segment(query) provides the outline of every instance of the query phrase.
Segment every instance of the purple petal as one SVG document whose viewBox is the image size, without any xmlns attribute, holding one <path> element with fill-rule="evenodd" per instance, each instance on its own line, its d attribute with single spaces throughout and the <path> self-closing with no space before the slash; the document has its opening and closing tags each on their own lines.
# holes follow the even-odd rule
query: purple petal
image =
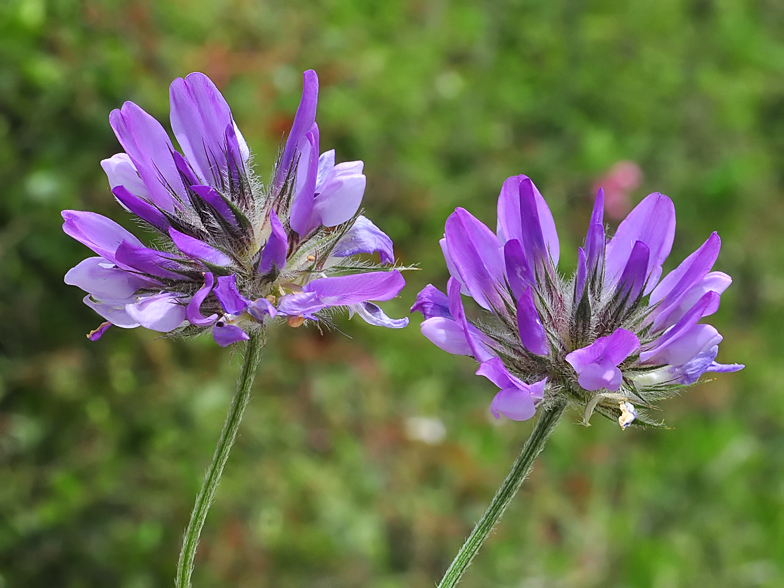
<svg viewBox="0 0 784 588">
<path fill-rule="evenodd" d="M 725 373 L 738 371 L 746 366 L 739 364 L 719 364 L 714 361 L 718 353 L 718 344 L 709 349 L 701 352 L 688 362 L 680 366 L 674 367 L 670 367 L 668 371 L 671 376 L 673 381 L 683 385 L 690 385 L 694 383 L 706 372 L 716 372 Z"/>
<path fill-rule="evenodd" d="M 192 324 L 198 326 L 207 326 L 212 324 L 218 318 L 218 314 L 213 314 L 208 317 L 204 317 L 200 311 L 200 307 L 212 290 L 214 283 L 214 275 L 208 272 L 204 274 L 205 279 L 205 283 L 193 296 L 186 309 L 186 318 Z"/>
<path fill-rule="evenodd" d="M 319 295 L 315 292 L 300 292 L 286 295 L 279 299 L 277 307 L 277 312 L 285 316 L 302 316 L 312 320 L 316 320 L 315 313 L 329 306 L 321 301 Z M 253 306 L 249 310 L 254 317 L 256 316 L 253 312 Z M 265 299 L 259 299 L 258 302 Z"/>
<path fill-rule="evenodd" d="M 236 273 L 229 276 L 222 276 L 217 278 L 217 285 L 213 291 L 225 312 L 229 314 L 238 315 L 245 311 L 251 301 L 240 294 L 236 286 Z"/>
<path fill-rule="evenodd" d="M 61 213 L 64 220 L 63 231 L 68 235 L 85 245 L 99 255 L 112 262 L 116 262 L 115 253 L 119 245 L 124 241 L 135 245 L 142 246 L 142 242 L 125 229 L 113 221 L 101 215 L 91 212 L 66 210 Z"/>
<path fill-rule="evenodd" d="M 317 187 L 323 185 L 327 177 L 335 167 L 335 150 L 333 149 L 320 154 L 318 162 L 318 169 L 316 183 Z M 361 167 L 359 171 L 361 172 Z"/>
<path fill-rule="evenodd" d="M 231 208 L 220 194 L 212 188 L 208 186 L 196 185 L 191 185 L 190 188 L 195 194 L 207 203 L 223 218 L 232 226 L 237 227 L 238 225 L 236 218 Z"/>
<path fill-rule="evenodd" d="M 165 234 L 171 225 L 163 213 L 156 207 L 139 197 L 133 194 L 124 186 L 115 186 L 112 191 L 117 200 L 130 212 L 159 230 Z"/>
<path fill-rule="evenodd" d="M 152 117 L 134 103 L 126 101 L 121 110 L 113 110 L 110 115 L 110 123 L 119 141 L 135 166 L 148 191 L 152 203 L 168 213 L 175 210 L 175 198 L 169 190 L 173 190 L 182 202 L 187 197 L 179 173 L 172 157 L 173 147 L 163 127 Z"/>
<path fill-rule="evenodd" d="M 692 329 L 700 319 L 716 310 L 720 302 L 720 294 L 711 291 L 705 294 L 677 323 L 651 344 L 647 345 L 648 349 L 639 354 L 641 363 L 647 364 L 669 363 L 663 359 L 668 356 L 667 348 Z"/>
<path fill-rule="evenodd" d="M 435 316 L 422 322 L 420 326 L 421 333 L 430 341 L 442 350 L 452 354 L 469 356 L 473 355 L 473 351 L 467 340 L 463 327 L 450 318 Z"/>
<path fill-rule="evenodd" d="M 616 289 L 615 298 L 627 306 L 633 304 L 641 294 L 648 278 L 650 252 L 648 246 L 641 241 L 637 241 L 634 246 L 619 280 Z"/>
<path fill-rule="evenodd" d="M 169 228 L 169 235 L 177 248 L 184 254 L 192 259 L 203 261 L 212 265 L 217 266 L 227 267 L 231 265 L 232 261 L 228 255 L 197 239 L 180 232 L 173 228 Z"/>
<path fill-rule="evenodd" d="M 274 318 L 279 311 L 265 298 L 260 298 L 250 303 L 248 307 L 248 311 L 257 321 L 262 322 L 268 317 Z"/>
<path fill-rule="evenodd" d="M 535 261 L 548 253 L 553 265 L 557 265 L 560 251 L 557 233 L 552 215 L 545 201 L 531 180 L 525 174 L 508 178 L 504 183 L 498 201 L 498 222 L 497 233 L 503 243 L 511 239 L 518 239 L 524 247 L 528 260 Z"/>
<path fill-rule="evenodd" d="M 91 341 L 98 341 L 108 329 L 112 326 L 112 322 L 104 322 L 96 329 L 91 331 L 86 337 Z"/>
<path fill-rule="evenodd" d="M 618 391 L 622 382 L 622 373 L 618 367 L 609 362 L 593 363 L 588 365 L 579 373 L 578 382 L 582 388 L 588 391 L 596 391 L 604 388 L 610 391 Z"/>
<path fill-rule="evenodd" d="M 614 333 L 606 338 L 606 345 L 603 356 L 604 359 L 616 365 L 618 365 L 641 346 L 636 334 L 624 329 L 617 329 Z"/>
<path fill-rule="evenodd" d="M 243 155 L 239 140 L 236 124 L 228 124 L 225 130 L 225 138 L 224 142 L 226 151 L 225 159 L 228 167 L 228 176 L 231 182 L 236 185 L 246 174 Z"/>
<path fill-rule="evenodd" d="M 126 153 L 118 153 L 109 158 L 101 161 L 101 166 L 105 172 L 109 181 L 110 187 L 114 188 L 121 185 L 128 189 L 130 192 L 144 199 L 149 199 L 149 193 L 136 168 L 130 158 Z"/>
<path fill-rule="evenodd" d="M 248 334 L 240 328 L 234 325 L 229 325 L 220 321 L 213 326 L 212 333 L 215 342 L 222 347 L 226 347 L 232 344 L 240 341 L 247 340 L 250 338 Z"/>
<path fill-rule="evenodd" d="M 290 217 L 290 227 L 303 238 L 319 225 L 319 221 L 314 213 L 316 181 L 318 166 L 319 133 L 318 127 L 315 123 L 310 131 L 306 134 L 298 148 L 299 158 L 294 184 Z"/>
<path fill-rule="evenodd" d="M 718 257 L 721 244 L 718 234 L 714 231 L 702 246 L 686 258 L 676 269 L 669 273 L 653 291 L 650 297 L 650 304 L 657 304 L 662 302 L 662 306 L 667 306 L 675 301 L 708 273 Z"/>
<path fill-rule="evenodd" d="M 514 421 L 524 421 L 529 419 L 535 415 L 535 405 L 531 396 L 527 391 L 516 388 L 507 388 L 499 391 L 493 399 L 490 408 L 491 413 L 497 420 L 502 415 Z"/>
<path fill-rule="evenodd" d="M 504 365 L 501 359 L 496 356 L 483 362 L 476 372 L 476 374 L 487 378 L 499 388 L 513 388 L 524 389 L 528 386 L 518 378 L 510 373 Z"/>
<path fill-rule="evenodd" d="M 434 317 L 442 317 L 452 319 L 449 309 L 449 300 L 446 294 L 443 293 L 432 285 L 428 285 L 417 295 L 416 302 L 411 308 L 410 312 L 420 312 L 427 319 Z"/>
<path fill-rule="evenodd" d="M 321 278 L 310 282 L 302 289 L 306 293 L 315 293 L 325 306 L 336 306 L 351 305 L 373 300 L 378 301 L 388 300 L 397 296 L 405 284 L 401 273 L 396 270 L 389 272 L 377 272 L 335 277 Z"/>
<path fill-rule="evenodd" d="M 271 228 L 271 232 L 267 242 L 263 248 L 259 264 L 258 271 L 261 275 L 266 275 L 270 273 L 274 270 L 279 271 L 285 267 L 286 263 L 288 248 L 288 235 L 273 209 L 269 214 Z"/>
<path fill-rule="evenodd" d="M 469 324 L 465 315 L 460 292 L 460 285 L 458 281 L 451 277 L 447 285 L 450 313 L 458 325 L 462 327 L 464 335 L 475 359 L 481 363 L 491 358 L 495 355 L 484 342 L 482 337 L 476 335 L 476 328 Z"/>
<path fill-rule="evenodd" d="M 512 420 L 522 421 L 531 418 L 535 413 L 535 404 L 542 399 L 546 380 L 542 380 L 531 385 L 526 384 L 508 372 L 499 358 L 493 358 L 483 363 L 475 374 L 485 376 L 502 390 L 494 397 L 490 408 L 491 412 L 496 419 L 503 415 Z"/>
<path fill-rule="evenodd" d="M 321 225 L 328 227 L 336 226 L 350 220 L 355 214 L 361 203 L 366 183 L 366 178 L 362 173 L 363 161 L 340 163 L 326 176 L 323 184 L 318 186 L 313 208 L 313 213 Z"/>
<path fill-rule="evenodd" d="M 363 216 L 359 216 L 350 230 L 338 242 L 330 255 L 338 257 L 345 257 L 361 253 L 373 253 L 378 252 L 382 263 L 389 264 L 394 263 L 393 243 L 391 239 L 367 218 Z"/>
<path fill-rule="evenodd" d="M 601 265 L 604 259 L 605 251 L 605 228 L 603 222 L 603 215 L 605 195 L 603 189 L 600 189 L 597 194 L 585 242 L 586 265 L 591 275 L 597 274 L 601 269 Z"/>
<path fill-rule="evenodd" d="M 279 190 L 289 173 L 290 168 L 295 159 L 296 152 L 301 141 L 314 124 L 318 97 L 318 78 L 314 70 L 306 70 L 303 75 L 303 88 L 302 97 L 293 122 L 291 132 L 286 143 L 282 156 L 277 168 L 274 184 L 275 189 Z"/>
<path fill-rule="evenodd" d="M 579 303 L 585 290 L 588 272 L 587 258 L 585 252 L 582 247 L 578 247 L 578 261 L 575 276 L 574 293 L 573 298 L 575 306 Z"/>
<path fill-rule="evenodd" d="M 192 165 L 202 180 L 216 187 L 220 185 L 222 174 L 226 169 L 226 150 L 225 133 L 227 126 L 233 129 L 233 121 L 230 109 L 224 98 L 210 79 L 202 73 L 196 72 L 190 74 L 184 79 L 178 78 L 173 81 L 170 87 L 170 118 L 173 132 L 182 149 L 183 154 Z"/>
<path fill-rule="evenodd" d="M 461 284 L 461 294 L 468 296 L 470 296 L 470 293 L 464 283 L 463 283 L 452 258 L 450 254 L 446 238 L 439 239 L 439 244 L 442 250 L 450 276 L 456 280 Z"/>
<path fill-rule="evenodd" d="M 626 218 L 620 225 L 617 232 L 607 245 L 605 260 L 605 284 L 610 285 L 616 282 L 626 266 L 635 243 L 639 241 L 643 243 L 649 248 L 650 254 L 647 271 L 648 283 L 644 293 L 649 293 L 656 285 L 661 274 L 661 267 L 671 250 L 675 229 L 675 213 L 673 203 L 667 196 L 657 193 L 653 193 L 644 199 Z"/>
<path fill-rule="evenodd" d="M 464 209 L 458 208 L 446 221 L 446 238 L 449 254 L 463 283 L 479 305 L 487 309 L 504 307 L 499 289 L 504 279 L 504 261 L 501 246 L 496 236 L 483 224 Z"/>
<path fill-rule="evenodd" d="M 118 268 L 111 263 L 100 257 L 89 257 L 67 272 L 64 279 L 65 283 L 76 286 L 98 299 L 119 300 L 132 296 L 138 289 L 155 287 L 155 282 L 145 278 Z"/>
<path fill-rule="evenodd" d="M 164 254 L 156 250 L 123 242 L 116 250 L 116 263 L 123 269 L 135 271 L 152 276 L 174 280 L 183 280 L 183 275 L 178 270 L 183 269 L 181 265 Z"/>
<path fill-rule="evenodd" d="M 671 305 L 662 310 L 656 317 L 651 328 L 652 332 L 662 331 L 675 324 L 708 292 L 715 292 L 720 295 L 732 284 L 731 276 L 719 271 L 709 273 Z M 718 304 L 714 307 L 708 308 L 703 316 L 707 316 L 718 310 Z"/>
<path fill-rule="evenodd" d="M 515 298 L 519 298 L 526 287 L 531 286 L 535 286 L 536 282 L 532 269 L 526 257 L 521 244 L 517 239 L 510 239 L 505 244 L 503 250 L 506 274 L 506 277 Z"/>
<path fill-rule="evenodd" d="M 203 180 L 197 176 L 190 164 L 179 152 L 173 150 L 172 155 L 177 170 L 180 175 L 184 185 L 187 186 L 201 185 L 204 180 Z"/>
<path fill-rule="evenodd" d="M 687 363 L 703 352 L 721 343 L 722 337 L 713 326 L 705 324 L 696 324 L 679 336 L 669 341 L 655 350 L 655 355 L 648 359 L 646 363 L 655 364 L 667 364 L 675 366 L 679 366 Z"/>
<path fill-rule="evenodd" d="M 127 304 L 125 308 L 128 315 L 142 326 L 149 329 L 161 332 L 169 332 L 180 326 L 185 319 L 186 310 L 184 306 L 178 302 L 179 295 L 171 293 L 162 293 L 147 297 L 133 304 Z"/>
<path fill-rule="evenodd" d="M 706 371 L 720 373 L 730 373 L 739 371 L 745 368 L 745 365 L 741 364 L 721 364 L 714 361 L 710 365 Z"/>
<path fill-rule="evenodd" d="M 134 328 L 139 326 L 138 322 L 130 316 L 126 310 L 126 305 L 136 302 L 134 298 L 129 298 L 117 300 L 105 300 L 97 301 L 93 299 L 88 295 L 82 300 L 85 304 L 96 312 L 105 319 L 109 321 L 116 326 L 123 328 Z"/>
<path fill-rule="evenodd" d="M 406 327 L 409 321 L 406 317 L 399 319 L 392 319 L 385 314 L 379 306 L 369 302 L 364 302 L 348 307 L 358 315 L 366 322 L 371 325 L 397 329 Z"/>
<path fill-rule="evenodd" d="M 550 350 L 548 340 L 533 299 L 533 290 L 529 287 L 525 287 L 518 301 L 517 310 L 517 320 L 519 336 L 524 347 L 529 351 L 537 355 L 548 355 Z"/>
<path fill-rule="evenodd" d="M 578 375 L 578 381 L 583 389 L 593 391 L 603 388 L 613 391 L 618 389 L 622 381 L 622 374 L 616 367 L 641 346 L 636 334 L 624 329 L 617 329 L 611 335 L 599 338 L 588 346 L 574 351 L 568 354 L 565 359 L 575 370 Z"/>
</svg>

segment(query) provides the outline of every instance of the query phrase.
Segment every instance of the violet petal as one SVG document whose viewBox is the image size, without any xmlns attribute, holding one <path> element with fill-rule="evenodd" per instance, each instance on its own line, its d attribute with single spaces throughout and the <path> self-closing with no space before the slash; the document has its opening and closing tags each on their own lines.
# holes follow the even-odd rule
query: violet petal
<svg viewBox="0 0 784 588">
<path fill-rule="evenodd" d="M 258 268 L 258 272 L 262 275 L 267 275 L 275 269 L 279 271 L 285 267 L 286 263 L 288 248 L 288 236 L 283 226 L 275 212 L 271 209 L 269 216 L 271 228 L 271 232 L 262 252 Z"/>
<path fill-rule="evenodd" d="M 314 213 L 316 181 L 318 166 L 319 133 L 318 127 L 315 123 L 302 140 L 298 148 L 299 160 L 294 181 L 292 201 L 289 221 L 291 228 L 301 237 L 305 237 L 320 224 Z"/>
<path fill-rule="evenodd" d="M 295 159 L 296 153 L 301 140 L 314 124 L 315 120 L 319 86 L 317 74 L 312 70 L 308 70 L 303 73 L 303 86 L 302 97 L 287 141 L 277 169 L 274 184 L 275 189 L 279 190 L 288 176 L 290 168 Z"/>
<path fill-rule="evenodd" d="M 100 163 L 109 180 L 110 188 L 114 188 L 121 185 L 137 196 L 149 200 L 149 193 L 136 168 L 129 156 L 125 153 L 118 153 L 107 159 L 102 160 Z"/>
<path fill-rule="evenodd" d="M 328 175 L 323 184 L 317 187 L 317 195 L 314 200 L 313 213 L 321 225 L 328 227 L 336 226 L 350 220 L 356 213 L 361 203 L 366 184 L 366 178 L 362 173 L 363 161 L 339 163 Z"/>
<path fill-rule="evenodd" d="M 212 265 L 216 266 L 229 267 L 233 262 L 229 256 L 213 247 L 195 238 L 180 232 L 173 228 L 169 228 L 169 235 L 177 248 L 184 254 L 192 259 L 206 262 Z"/>
<path fill-rule="evenodd" d="M 134 328 L 140 326 L 138 322 L 127 313 L 126 309 L 126 305 L 135 303 L 136 299 L 129 297 L 125 299 L 113 300 L 94 300 L 88 295 L 83 300 L 84 303 L 105 319 L 109 321 L 116 326 L 123 328 Z"/>
<path fill-rule="evenodd" d="M 176 201 L 170 190 L 183 202 L 187 198 L 179 173 L 172 157 L 173 147 L 166 132 L 158 121 L 132 102 L 126 102 L 120 110 L 115 110 L 110 113 L 110 123 L 119 141 L 135 166 L 148 191 L 151 202 L 166 212 L 173 212 L 176 208 Z"/>
<path fill-rule="evenodd" d="M 118 248 L 115 255 L 117 265 L 123 269 L 135 271 L 155 277 L 176 280 L 180 280 L 184 277 L 177 270 L 181 268 L 178 263 L 159 251 L 142 246 L 137 246 L 123 241 Z"/>
<path fill-rule="evenodd" d="M 191 185 L 190 188 L 196 195 L 207 203 L 231 225 L 237 228 L 238 224 L 233 211 L 220 194 L 212 188 L 208 186 L 198 185 Z"/>
<path fill-rule="evenodd" d="M 446 221 L 446 237 L 449 253 L 462 282 L 479 305 L 487 309 L 494 307 L 501 308 L 503 304 L 499 289 L 504 280 L 504 262 L 501 246 L 496 236 L 483 224 L 464 209 L 458 208 Z"/>
<path fill-rule="evenodd" d="M 450 354 L 472 356 L 473 352 L 467 340 L 462 326 L 450 318 L 435 316 L 422 322 L 420 326 L 421 333 L 430 341 L 441 349 Z"/>
<path fill-rule="evenodd" d="M 338 242 L 330 254 L 337 257 L 346 257 L 361 253 L 379 253 L 381 262 L 385 264 L 394 264 L 393 242 L 390 238 L 367 218 L 359 215 L 352 227 Z"/>
<path fill-rule="evenodd" d="M 132 296 L 138 289 L 156 287 L 156 282 L 130 272 L 122 270 L 101 257 L 91 257 L 84 260 L 66 273 L 64 280 L 66 284 L 76 286 L 95 297 L 99 299 L 118 300 Z"/>
<path fill-rule="evenodd" d="M 218 314 L 213 314 L 208 317 L 204 317 L 200 311 L 200 307 L 212 290 L 214 283 L 214 277 L 212 273 L 208 272 L 204 274 L 205 284 L 193 295 L 191 300 L 188 304 L 186 310 L 186 318 L 192 324 L 198 326 L 207 326 L 212 324 L 218 318 Z"/>
<path fill-rule="evenodd" d="M 230 109 L 224 98 L 211 80 L 204 73 L 194 72 L 183 78 L 176 78 L 170 86 L 170 117 L 172 129 L 187 160 L 191 163 L 202 180 L 215 187 L 220 185 L 222 173 L 226 171 L 225 142 L 225 131 L 227 126 L 233 127 L 233 121 Z"/>
<path fill-rule="evenodd" d="M 525 287 L 519 298 L 517 308 L 517 316 L 518 332 L 523 346 L 529 351 L 537 355 L 548 355 L 550 351 L 548 340 L 533 299 L 533 290 L 529 287 Z"/>
<path fill-rule="evenodd" d="M 115 186 L 112 191 L 117 200 L 130 212 L 151 225 L 165 234 L 171 226 L 167 218 L 158 208 L 139 197 L 133 194 L 124 186 Z"/>
<path fill-rule="evenodd" d="M 118 246 L 124 241 L 142 247 L 141 241 L 117 223 L 99 214 L 83 211 L 66 210 L 61 213 L 64 220 L 63 229 L 65 233 L 88 247 L 100 256 L 112 262 L 116 262 L 115 255 Z"/>
<path fill-rule="evenodd" d="M 648 282 L 644 294 L 649 293 L 656 285 L 661 274 L 661 267 L 671 250 L 675 229 L 675 213 L 672 201 L 666 196 L 659 193 L 652 193 L 639 203 L 619 226 L 617 231 L 606 247 L 605 264 L 605 284 L 610 285 L 616 282 L 626 266 L 635 243 L 639 241 L 645 244 L 649 249 L 650 253 L 647 272 Z"/>
<path fill-rule="evenodd" d="M 547 254 L 552 261 L 553 265 L 557 265 L 560 252 L 558 236 L 552 215 L 545 201 L 531 180 L 525 174 L 508 178 L 504 183 L 498 201 L 498 222 L 497 233 L 503 243 L 511 239 L 518 239 L 524 247 L 527 258 L 536 264 L 539 256 Z"/>
<path fill-rule="evenodd" d="M 442 317 L 452 319 L 449 309 L 449 300 L 446 294 L 431 285 L 427 285 L 417 296 L 415 304 L 411 307 L 410 312 L 420 312 L 427 319 L 434 317 Z"/>
<path fill-rule="evenodd" d="M 234 315 L 239 315 L 249 306 L 250 301 L 239 293 L 236 284 L 236 273 L 229 276 L 221 276 L 217 278 L 217 284 L 213 291 L 219 302 L 226 313 Z"/>
<path fill-rule="evenodd" d="M 363 302 L 358 304 L 350 306 L 349 309 L 354 312 L 366 322 L 371 325 L 397 329 L 406 327 L 410 320 L 406 317 L 399 319 L 393 319 L 387 316 L 380 307 L 370 302 Z"/>
<path fill-rule="evenodd" d="M 169 332 L 180 326 L 185 319 L 185 306 L 179 303 L 179 295 L 172 293 L 162 293 L 146 297 L 135 303 L 126 305 L 125 309 L 129 316 L 143 327 L 160 332 Z"/>
<path fill-rule="evenodd" d="M 248 334 L 240 328 L 234 325 L 230 325 L 222 323 L 220 321 L 213 326 L 212 333 L 214 341 L 223 348 L 237 342 L 247 340 L 250 338 Z"/>
<path fill-rule="evenodd" d="M 521 243 L 516 239 L 509 239 L 504 245 L 503 252 L 506 275 L 507 280 L 515 298 L 519 299 L 524 289 L 529 286 L 536 286 L 536 281 L 532 269 L 526 257 Z"/>
</svg>

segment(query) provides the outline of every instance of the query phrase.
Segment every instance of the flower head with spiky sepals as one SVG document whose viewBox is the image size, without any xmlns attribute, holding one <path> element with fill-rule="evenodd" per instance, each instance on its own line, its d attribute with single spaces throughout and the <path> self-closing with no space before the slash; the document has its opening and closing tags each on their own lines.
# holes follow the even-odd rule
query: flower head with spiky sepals
<svg viewBox="0 0 784 588">
<path fill-rule="evenodd" d="M 124 151 L 101 162 L 117 202 L 156 236 L 151 247 L 113 221 L 92 212 L 64 210 L 64 231 L 97 253 L 68 271 L 64 281 L 89 293 L 84 301 L 107 321 L 88 336 L 95 341 L 112 325 L 125 328 L 142 327 L 173 334 L 199 333 L 209 329 L 220 346 L 248 339 L 248 332 L 263 328 L 276 317 L 286 317 L 292 327 L 307 321 L 329 321 L 329 309 L 345 307 L 371 324 L 394 328 L 406 326 L 408 319 L 389 319 L 374 302 L 395 298 L 405 283 L 395 266 L 391 239 L 358 211 L 366 184 L 362 161 L 335 164 L 335 150 L 319 154 L 319 131 L 315 121 L 319 79 L 313 71 L 305 71 L 301 103 L 269 186 L 264 186 L 252 171 L 249 148 L 233 120 L 229 106 L 210 79 L 198 72 L 175 80 L 170 86 L 171 126 L 181 150 L 176 151 L 161 124 L 130 101 L 110 114 L 110 122 Z M 381 265 L 356 256 L 379 253 Z"/>
<path fill-rule="evenodd" d="M 670 252 L 675 232 L 675 214 L 672 200 L 658 192 L 647 196 L 621 223 L 613 237 L 608 240 L 603 220 L 604 194 L 599 190 L 583 247 L 579 247 L 577 270 L 570 281 L 558 274 L 559 242 L 553 217 L 542 196 L 528 177 L 521 175 L 506 179 L 499 198 L 497 229 L 495 233 L 461 207 L 448 218 L 441 245 L 450 274 L 446 295 L 431 285 L 420 292 L 411 310 L 423 313 L 422 333 L 441 349 L 454 354 L 473 356 L 481 365 L 476 374 L 485 376 L 500 388 L 489 409 L 494 415 L 522 421 L 532 417 L 538 406 L 564 396 L 585 409 L 586 424 L 594 410 L 618 421 L 624 429 L 633 423 L 657 424 L 636 407 L 653 408 L 654 402 L 696 382 L 704 372 L 733 372 L 744 366 L 715 363 L 721 336 L 714 327 L 698 322 L 718 309 L 721 293 L 732 283 L 729 275 L 711 269 L 719 253 L 720 239 L 714 232 L 703 245 L 661 280 L 662 265 Z M 469 296 L 486 311 L 476 320 L 467 319 L 461 295 Z"/>
</svg>

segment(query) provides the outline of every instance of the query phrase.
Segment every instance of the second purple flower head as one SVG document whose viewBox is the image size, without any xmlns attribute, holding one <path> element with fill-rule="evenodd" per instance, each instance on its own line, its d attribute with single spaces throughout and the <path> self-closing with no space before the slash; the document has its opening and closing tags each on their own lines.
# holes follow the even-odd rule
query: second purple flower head
<svg viewBox="0 0 784 588">
<path fill-rule="evenodd" d="M 375 325 L 400 329 L 409 320 L 388 318 L 374 302 L 395 298 L 405 283 L 395 266 L 391 239 L 359 212 L 366 182 L 361 161 L 335 164 L 335 150 L 320 153 L 316 111 L 319 84 L 315 71 L 304 72 L 303 95 L 290 133 L 269 185 L 263 185 L 252 169 L 250 152 L 222 95 L 206 76 L 197 72 L 174 81 L 170 87 L 171 126 L 181 150 L 175 150 L 163 126 L 131 101 L 111 113 L 110 122 L 124 151 L 101 163 L 117 201 L 155 235 L 151 247 L 110 219 L 90 212 L 64 210 L 64 231 L 97 253 L 70 270 L 64 280 L 88 293 L 84 301 L 107 321 L 89 337 L 97 340 L 112 324 L 126 329 L 141 326 L 164 333 L 196 333 L 210 329 L 216 342 L 223 346 L 246 339 L 252 330 L 263 328 L 276 317 L 286 317 L 292 327 L 307 321 L 329 320 L 330 308 L 343 307 Z M 356 255 L 378 253 L 381 264 Z"/>
<path fill-rule="evenodd" d="M 732 282 L 726 273 L 711 270 L 721 248 L 717 233 L 661 280 L 662 266 L 670 252 L 675 232 L 675 211 L 671 199 L 659 193 L 650 194 L 627 217 L 610 240 L 603 221 L 604 195 L 599 191 L 583 246 L 578 249 L 578 266 L 569 281 L 558 274 L 559 242 L 551 211 L 529 177 L 522 175 L 509 178 L 504 184 L 498 202 L 498 221 L 495 233 L 461 207 L 448 218 L 441 245 L 450 275 L 446 294 L 429 285 L 420 293 L 412 310 L 423 313 L 422 334 L 448 353 L 473 356 L 481 365 L 477 372 L 501 388 L 489 408 L 497 419 L 502 414 L 513 420 L 531 419 L 539 405 L 561 397 L 584 408 L 586 423 L 594 411 L 617 420 L 624 429 L 634 421 L 656 425 L 635 407 L 653 408 L 654 402 L 696 382 L 704 372 L 732 372 L 744 367 L 737 364 L 724 365 L 715 362 L 721 336 L 714 327 L 699 322 L 718 309 L 721 294 Z M 468 320 L 463 305 L 463 295 L 471 297 L 485 312 L 476 320 Z"/>
</svg>

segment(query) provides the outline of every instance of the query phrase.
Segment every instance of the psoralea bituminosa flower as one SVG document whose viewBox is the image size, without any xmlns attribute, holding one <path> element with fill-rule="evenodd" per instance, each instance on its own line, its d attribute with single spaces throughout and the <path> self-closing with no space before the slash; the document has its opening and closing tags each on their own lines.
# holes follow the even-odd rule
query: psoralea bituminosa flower
<svg viewBox="0 0 784 588">
<path fill-rule="evenodd" d="M 422 334 L 449 353 L 472 356 L 481 364 L 476 374 L 485 376 L 501 389 L 490 404 L 491 413 L 522 421 L 534 416 L 537 406 L 562 396 L 585 409 L 586 422 L 594 411 L 618 420 L 624 429 L 634 421 L 655 424 L 635 407 L 653 408 L 654 402 L 696 382 L 704 372 L 732 372 L 744 367 L 738 364 L 724 365 L 715 362 L 721 336 L 714 327 L 698 322 L 718 309 L 721 294 L 732 282 L 726 273 L 711 270 L 720 250 L 720 238 L 714 232 L 704 244 L 661 280 L 662 265 L 670 252 L 676 227 L 673 201 L 658 192 L 647 196 L 621 223 L 613 237 L 608 240 L 603 220 L 604 194 L 599 190 L 583 246 L 578 249 L 578 265 L 573 277 L 567 281 L 558 272 L 559 242 L 551 211 L 530 179 L 522 175 L 509 178 L 504 184 L 498 202 L 498 225 L 495 233 L 461 207 L 448 218 L 441 245 L 450 274 L 446 295 L 430 284 L 420 293 L 412 310 L 423 313 Z M 468 320 L 461 295 L 470 296 L 485 311 L 475 320 Z"/>
<path fill-rule="evenodd" d="M 407 319 L 390 320 L 373 302 L 395 298 L 405 283 L 395 266 L 391 239 L 358 211 L 366 184 L 362 161 L 335 164 L 335 150 L 319 154 L 319 131 L 315 121 L 319 82 L 314 71 L 304 73 L 303 94 L 291 131 L 268 186 L 254 174 L 247 145 L 233 119 L 228 105 L 211 80 L 199 72 L 175 80 L 170 86 L 171 126 L 181 151 L 176 150 L 162 126 L 132 101 L 110 114 L 110 123 L 124 151 L 101 162 L 117 202 L 154 234 L 150 247 L 109 218 L 90 212 L 64 210 L 64 231 L 97 253 L 69 271 L 64 280 L 88 292 L 84 302 L 107 320 L 88 336 L 96 341 L 110 325 L 126 328 L 141 326 L 165 333 L 196 333 L 211 329 L 215 341 L 223 346 L 248 338 L 249 331 L 262 328 L 276 317 L 286 317 L 291 326 L 329 318 L 329 308 L 345 307 L 371 324 L 395 328 L 406 326 Z M 379 253 L 381 264 L 356 256 Z"/>
</svg>

